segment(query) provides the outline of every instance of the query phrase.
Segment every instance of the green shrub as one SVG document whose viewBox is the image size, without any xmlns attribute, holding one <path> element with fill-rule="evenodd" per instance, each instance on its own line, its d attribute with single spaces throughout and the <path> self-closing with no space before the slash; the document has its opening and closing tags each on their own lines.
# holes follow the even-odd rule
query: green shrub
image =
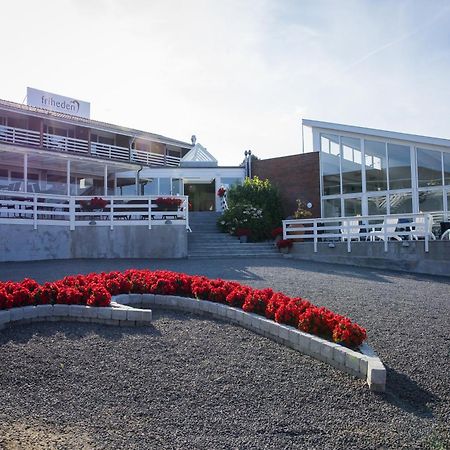
<svg viewBox="0 0 450 450">
<path fill-rule="evenodd" d="M 227 197 L 229 209 L 225 211 L 219 219 L 218 224 L 222 231 L 234 234 L 237 228 L 249 228 L 252 232 L 251 238 L 254 240 L 261 240 L 270 237 L 271 230 L 281 224 L 282 214 L 282 209 L 280 197 L 276 188 L 272 186 L 269 180 L 261 180 L 256 177 L 252 179 L 247 178 L 242 185 L 233 186 L 229 189 Z"/>
</svg>

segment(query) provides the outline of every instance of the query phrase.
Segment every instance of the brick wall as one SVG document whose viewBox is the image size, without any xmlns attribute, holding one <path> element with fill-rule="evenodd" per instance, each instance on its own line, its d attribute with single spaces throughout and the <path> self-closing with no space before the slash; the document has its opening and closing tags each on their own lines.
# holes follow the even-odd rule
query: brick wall
<svg viewBox="0 0 450 450">
<path fill-rule="evenodd" d="M 286 217 L 293 214 L 296 209 L 296 200 L 301 199 L 306 203 L 310 202 L 314 205 L 311 211 L 314 217 L 320 217 L 321 213 L 320 202 L 320 186 L 319 151 L 310 153 L 260 160 L 252 161 L 252 175 L 257 176 L 262 179 L 269 179 L 273 185 L 279 189 L 283 203 L 284 212 Z"/>
</svg>

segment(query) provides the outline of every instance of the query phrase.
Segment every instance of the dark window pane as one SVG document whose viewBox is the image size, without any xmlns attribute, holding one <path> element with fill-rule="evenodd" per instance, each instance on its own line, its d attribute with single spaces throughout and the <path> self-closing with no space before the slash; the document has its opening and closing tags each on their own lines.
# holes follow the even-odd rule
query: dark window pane
<svg viewBox="0 0 450 450">
<path fill-rule="evenodd" d="M 396 144 L 388 144 L 389 177 L 389 188 L 390 190 L 406 188 L 411 188 L 411 168 L 410 147 Z"/>
<path fill-rule="evenodd" d="M 418 148 L 417 149 L 418 182 L 418 187 L 435 186 L 442 186 L 442 171 L 441 152 Z"/>
</svg>

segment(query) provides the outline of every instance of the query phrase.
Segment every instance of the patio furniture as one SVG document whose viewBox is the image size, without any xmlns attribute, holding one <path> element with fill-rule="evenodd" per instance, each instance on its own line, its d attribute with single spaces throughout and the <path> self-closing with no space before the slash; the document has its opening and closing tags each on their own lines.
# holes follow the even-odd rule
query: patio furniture
<svg viewBox="0 0 450 450">
<path fill-rule="evenodd" d="M 370 233 L 370 240 L 375 242 L 376 238 L 385 241 L 386 237 L 388 241 L 391 237 L 392 238 L 398 241 L 402 241 L 402 237 L 397 234 L 397 228 L 399 219 L 391 217 L 384 219 L 382 228 L 377 230 L 375 227 Z"/>
<path fill-rule="evenodd" d="M 443 240 L 450 240 L 450 222 L 440 222 L 440 239 Z"/>
<path fill-rule="evenodd" d="M 342 227 L 341 231 L 343 235 L 342 237 L 342 241 L 350 240 L 355 239 L 360 242 L 360 235 L 359 237 L 360 229 L 360 224 L 358 219 L 355 220 L 343 220 L 342 223 Z"/>
<path fill-rule="evenodd" d="M 416 223 L 413 227 L 412 233 L 411 235 L 413 240 L 419 240 L 419 238 L 425 238 L 427 235 L 431 237 L 432 240 L 436 240 L 436 236 L 433 234 L 432 229 L 433 223 L 432 216 L 428 214 L 428 222 L 426 223 L 426 216 L 416 217 L 414 221 Z"/>
</svg>

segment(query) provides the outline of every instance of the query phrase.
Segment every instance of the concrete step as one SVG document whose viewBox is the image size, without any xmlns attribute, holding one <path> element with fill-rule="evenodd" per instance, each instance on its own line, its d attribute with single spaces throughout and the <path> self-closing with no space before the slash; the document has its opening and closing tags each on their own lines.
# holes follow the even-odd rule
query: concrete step
<svg viewBox="0 0 450 450">
<path fill-rule="evenodd" d="M 187 259 L 203 259 L 216 258 L 220 259 L 225 258 L 263 258 L 282 258 L 282 253 L 255 254 L 251 253 L 239 254 L 216 254 L 210 253 L 203 255 L 193 255 L 189 254 Z"/>
<path fill-rule="evenodd" d="M 246 244 L 237 242 L 239 243 L 230 243 L 220 244 L 216 243 L 192 244 L 188 243 L 188 248 L 195 250 L 203 248 L 214 249 L 240 249 L 241 251 L 248 250 L 256 249 L 271 250 L 278 250 L 274 247 L 266 244 L 251 244 L 253 243 Z"/>
</svg>

